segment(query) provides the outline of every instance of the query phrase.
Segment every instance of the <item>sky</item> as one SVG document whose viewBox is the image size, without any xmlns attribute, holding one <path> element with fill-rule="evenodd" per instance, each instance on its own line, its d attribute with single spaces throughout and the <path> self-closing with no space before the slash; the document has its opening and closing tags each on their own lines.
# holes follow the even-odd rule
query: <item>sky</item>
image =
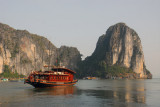
<svg viewBox="0 0 160 107">
<path fill-rule="evenodd" d="M 141 40 L 145 59 L 145 63 L 148 70 L 150 70 L 154 78 L 160 78 L 160 0 L 0 0 L 0 22 L 8 25 L 16 29 L 25 30 L 29 31 L 31 33 L 37 34 L 43 36 L 47 38 L 58 48 L 63 45 L 77 47 L 81 54 L 85 57 L 90 56 L 93 52 L 96 46 L 99 37 L 106 32 L 106 31 L 110 26 L 123 21 L 127 25 L 135 30 L 138 34 Z"/>
</svg>

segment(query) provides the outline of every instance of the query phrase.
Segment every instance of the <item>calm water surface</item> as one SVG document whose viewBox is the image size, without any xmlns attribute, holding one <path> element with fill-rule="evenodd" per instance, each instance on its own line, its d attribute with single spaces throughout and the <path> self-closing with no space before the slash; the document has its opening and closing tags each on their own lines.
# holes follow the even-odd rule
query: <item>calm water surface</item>
<svg viewBox="0 0 160 107">
<path fill-rule="evenodd" d="M 1 82 L 0 85 L 0 107 L 113 107 L 147 107 L 160 107 L 160 79 L 153 79 L 151 80 L 79 80 L 77 84 L 75 86 L 63 87 L 57 87 L 49 89 L 36 89 L 29 85 L 25 84 L 22 83 L 24 82 Z"/>
</svg>

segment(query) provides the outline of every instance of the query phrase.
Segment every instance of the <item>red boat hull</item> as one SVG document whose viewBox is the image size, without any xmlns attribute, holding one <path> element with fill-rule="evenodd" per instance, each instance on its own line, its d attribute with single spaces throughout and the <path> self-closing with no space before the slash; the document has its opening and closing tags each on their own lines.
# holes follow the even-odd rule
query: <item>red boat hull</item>
<svg viewBox="0 0 160 107">
<path fill-rule="evenodd" d="M 32 82 L 27 79 L 26 81 L 25 79 L 25 83 L 27 83 L 35 87 L 36 88 L 42 88 L 49 87 L 62 86 L 68 86 L 76 84 L 76 83 L 78 80 L 71 81 L 65 82 L 67 81 L 63 82 L 54 82 L 44 81 Z"/>
</svg>

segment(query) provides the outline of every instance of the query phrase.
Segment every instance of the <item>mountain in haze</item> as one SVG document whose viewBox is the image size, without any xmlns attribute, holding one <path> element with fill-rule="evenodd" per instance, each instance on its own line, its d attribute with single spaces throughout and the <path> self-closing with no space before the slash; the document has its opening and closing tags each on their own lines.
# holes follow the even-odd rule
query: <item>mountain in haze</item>
<svg viewBox="0 0 160 107">
<path fill-rule="evenodd" d="M 138 35 L 133 29 L 129 28 L 126 24 L 122 23 L 118 23 L 110 27 L 109 28 L 104 35 L 100 36 L 96 46 L 96 48 L 92 55 L 88 57 L 81 63 L 79 69 L 78 74 L 80 77 L 91 76 L 96 76 L 105 78 L 109 77 L 113 77 L 132 78 L 152 78 L 152 75 L 146 68 L 144 60 L 144 56 L 142 48 L 141 41 Z"/>
<path fill-rule="evenodd" d="M 26 75 L 30 73 L 31 71 L 36 70 L 42 70 L 45 68 L 42 66 L 47 65 L 56 65 L 58 59 L 58 63 L 62 63 L 62 65 L 67 67 L 68 68 L 73 70 L 77 69 L 77 64 L 81 61 L 81 57 L 80 53 L 77 49 L 77 48 L 72 47 L 62 46 L 59 48 L 58 48 L 51 43 L 47 38 L 34 34 L 32 34 L 25 30 L 17 30 L 5 24 L 0 23 L 0 72 L 1 74 L 4 70 L 5 65 L 6 65 L 10 68 L 12 72 L 17 72 L 20 74 Z"/>
</svg>

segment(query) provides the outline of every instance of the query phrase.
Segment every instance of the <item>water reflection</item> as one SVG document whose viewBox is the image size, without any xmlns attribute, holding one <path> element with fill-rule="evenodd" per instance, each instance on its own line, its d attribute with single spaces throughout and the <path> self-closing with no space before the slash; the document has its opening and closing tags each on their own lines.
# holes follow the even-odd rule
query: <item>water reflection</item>
<svg viewBox="0 0 160 107">
<path fill-rule="evenodd" d="M 26 104 L 26 107 L 29 106 L 37 106 L 35 105 L 39 104 L 41 105 L 38 107 L 42 107 L 48 104 L 49 106 L 49 104 L 57 106 L 61 106 L 62 105 L 70 107 L 100 107 L 110 106 L 123 107 L 127 106 L 132 107 L 139 106 L 143 107 L 144 106 L 149 106 L 146 104 L 148 100 L 146 100 L 148 96 L 146 94 L 146 85 L 144 80 L 95 80 L 91 81 L 83 80 L 79 80 L 79 82 L 74 86 L 55 87 L 53 88 L 40 88 L 38 89 L 31 86 L 27 86 L 23 84 L 19 83 L 13 83 L 15 84 L 8 83 L 4 85 L 1 87 L 0 94 L 0 106 L 18 106 Z"/>
<path fill-rule="evenodd" d="M 129 105 L 131 104 L 132 106 L 134 102 L 135 107 L 138 104 L 145 106 L 146 100 L 146 92 L 145 87 L 144 80 L 125 80 L 121 81 L 117 80 L 113 80 L 115 81 L 112 81 L 112 86 L 111 84 L 103 86 L 94 89 L 85 90 L 81 90 L 82 92 L 80 93 L 85 93 L 87 97 L 88 96 L 96 96 L 94 97 L 104 100 L 108 101 L 105 103 L 116 106 L 120 105 L 123 106 L 128 106 L 129 103 Z"/>
<path fill-rule="evenodd" d="M 37 88 L 28 90 L 29 93 L 31 94 L 46 95 L 60 96 L 67 95 L 73 95 L 76 91 L 76 87 L 74 86 L 56 86 L 58 87 L 48 88 Z"/>
<path fill-rule="evenodd" d="M 99 86 L 97 89 L 97 85 L 99 84 L 93 84 L 95 85 L 92 89 L 88 89 L 86 85 L 85 89 L 84 89 L 79 86 L 80 87 L 72 86 L 56 87 L 52 88 L 40 89 L 34 89 L 30 90 L 30 94 L 43 95 L 63 96 L 70 95 L 77 95 L 79 96 L 84 94 L 85 95 L 89 97 L 92 96 L 101 99 L 105 99 L 109 101 L 114 104 L 114 102 L 116 102 L 133 103 L 133 102 L 145 104 L 146 100 L 145 90 L 145 86 L 144 81 L 140 80 L 126 80 L 122 81 L 114 80 L 116 81 L 112 81 L 112 85 L 105 83 L 105 85 L 103 86 Z"/>
<path fill-rule="evenodd" d="M 130 102 L 145 103 L 145 88 L 144 81 L 138 80 L 133 80 L 135 81 L 131 80 L 127 80 L 123 81 L 123 83 L 121 83 L 117 81 L 113 82 L 113 87 L 114 85 L 113 89 L 114 93 L 114 98 L 121 101 Z"/>
</svg>

